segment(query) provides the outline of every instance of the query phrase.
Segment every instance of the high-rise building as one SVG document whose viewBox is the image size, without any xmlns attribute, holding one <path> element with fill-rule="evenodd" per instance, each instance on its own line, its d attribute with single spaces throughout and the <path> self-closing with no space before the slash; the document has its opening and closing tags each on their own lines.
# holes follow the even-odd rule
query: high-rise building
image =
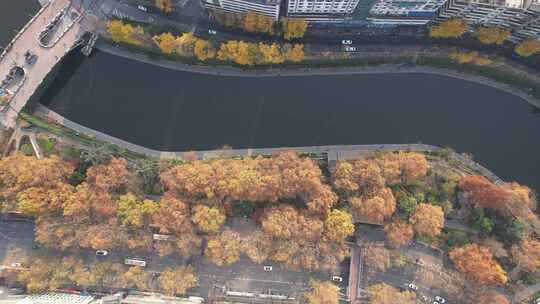
<svg viewBox="0 0 540 304">
<path fill-rule="evenodd" d="M 435 19 L 439 10 L 446 0 L 377 0 L 375 4 L 370 8 L 368 19 L 375 23 L 381 23 L 402 25 L 424 25 Z"/>
<path fill-rule="evenodd" d="M 287 15 L 293 17 L 303 17 L 309 20 L 333 18 L 342 18 L 353 13 L 360 0 L 288 0 L 287 7 Z"/>
<path fill-rule="evenodd" d="M 276 21 L 279 19 L 281 0 L 202 0 L 203 4 L 207 9 L 211 9 L 218 10 L 235 13 L 244 13 L 253 12 L 274 18 Z"/>
<path fill-rule="evenodd" d="M 458 0 L 448 0 L 440 10 L 438 20 L 445 20 L 454 17 L 461 18 L 467 22 L 470 26 L 493 26 L 507 29 L 512 32 L 511 41 L 517 41 L 529 38 L 540 38 L 540 10 L 536 10 L 531 1 L 521 0 L 483 0 L 482 3 L 476 1 Z"/>
</svg>

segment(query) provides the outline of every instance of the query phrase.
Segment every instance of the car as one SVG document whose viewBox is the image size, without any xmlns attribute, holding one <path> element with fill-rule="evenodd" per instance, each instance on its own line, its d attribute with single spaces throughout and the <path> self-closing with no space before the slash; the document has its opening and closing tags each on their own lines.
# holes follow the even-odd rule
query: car
<svg viewBox="0 0 540 304">
<path fill-rule="evenodd" d="M 15 268 L 19 268 L 23 265 L 20 263 L 16 262 L 14 263 L 13 264 L 12 262 L 11 267 Z"/>
<path fill-rule="evenodd" d="M 108 251 L 106 250 L 97 250 L 96 252 L 96 256 L 106 256 L 108 255 Z"/>
<path fill-rule="evenodd" d="M 145 12 L 148 12 L 148 8 L 142 5 L 138 5 L 137 8 L 138 9 Z"/>
<path fill-rule="evenodd" d="M 209 28 L 208 33 L 212 35 L 216 35 L 217 33 L 217 31 L 210 29 Z"/>
<path fill-rule="evenodd" d="M 343 278 L 339 276 L 332 276 L 332 281 L 338 282 L 342 282 L 343 280 Z"/>
<path fill-rule="evenodd" d="M 442 304 L 446 303 L 446 301 L 443 297 L 439 296 L 437 296 L 436 295 L 435 300 L 438 304 Z"/>
<path fill-rule="evenodd" d="M 410 283 L 406 286 L 408 286 L 408 288 L 414 291 L 417 291 L 418 290 L 418 286 L 413 283 Z"/>
<path fill-rule="evenodd" d="M 342 40 L 342 45 L 351 45 L 352 44 L 352 40 Z"/>
<path fill-rule="evenodd" d="M 357 50 L 356 47 L 349 46 L 345 46 L 344 49 L 346 52 L 355 52 Z"/>
<path fill-rule="evenodd" d="M 534 303 L 536 304 L 540 304 L 540 298 L 537 298 L 537 300 L 536 298 Z"/>
<path fill-rule="evenodd" d="M 269 265 L 263 267 L 264 271 L 269 272 L 273 270 L 273 267 L 271 266 L 267 266 Z"/>
</svg>

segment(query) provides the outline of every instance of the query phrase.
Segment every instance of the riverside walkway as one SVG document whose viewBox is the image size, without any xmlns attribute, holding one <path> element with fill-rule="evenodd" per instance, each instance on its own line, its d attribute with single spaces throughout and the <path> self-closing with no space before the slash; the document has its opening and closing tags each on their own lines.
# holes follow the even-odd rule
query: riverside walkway
<svg viewBox="0 0 540 304">
<path fill-rule="evenodd" d="M 78 42 L 82 34 L 81 27 L 82 12 L 71 6 L 71 0 L 51 0 L 50 2 L 46 2 L 39 12 L 22 28 L 0 55 L 0 83 L 4 82 L 0 87 L 6 87 L 7 97 L 0 106 L 0 123 L 3 128 L 15 128 L 17 116 L 49 73 L 56 65 Z M 18 71 L 17 78 L 13 78 L 13 71 Z"/>
</svg>

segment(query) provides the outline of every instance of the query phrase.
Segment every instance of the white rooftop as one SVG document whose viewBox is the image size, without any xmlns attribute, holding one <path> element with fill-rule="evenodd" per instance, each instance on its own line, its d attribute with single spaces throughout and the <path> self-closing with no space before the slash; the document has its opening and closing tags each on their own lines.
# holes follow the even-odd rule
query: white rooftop
<svg viewBox="0 0 540 304">
<path fill-rule="evenodd" d="M 36 295 L 32 295 L 25 298 L 19 301 L 18 304 L 89 304 L 95 297 L 88 295 L 80 295 L 60 293 L 48 293 L 46 294 Z"/>
</svg>

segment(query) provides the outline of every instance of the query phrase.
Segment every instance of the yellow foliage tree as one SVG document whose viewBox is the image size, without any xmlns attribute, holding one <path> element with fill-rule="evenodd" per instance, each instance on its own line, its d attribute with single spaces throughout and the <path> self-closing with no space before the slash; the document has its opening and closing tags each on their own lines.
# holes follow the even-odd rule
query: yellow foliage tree
<svg viewBox="0 0 540 304">
<path fill-rule="evenodd" d="M 197 282 L 197 277 L 195 276 L 193 268 L 189 266 L 178 266 L 180 267 L 172 268 L 168 267 L 163 271 L 159 277 L 159 281 L 160 287 L 164 290 L 165 294 L 170 296 L 181 295 L 185 294 L 187 290 L 195 286 Z"/>
<path fill-rule="evenodd" d="M 527 57 L 531 56 L 540 52 L 540 40 L 536 39 L 528 39 L 523 41 L 516 45 L 515 49 L 514 49 L 517 54 L 523 57 Z"/>
<path fill-rule="evenodd" d="M 469 63 L 481 66 L 484 66 L 492 64 L 492 61 L 488 58 L 480 55 L 478 52 L 474 51 L 460 51 L 454 50 L 449 54 L 449 58 L 459 63 L 460 64 L 465 64 Z"/>
<path fill-rule="evenodd" d="M 309 304 L 338 304 L 339 300 L 339 288 L 330 282 L 323 282 L 315 280 L 311 280 L 310 283 L 311 291 L 304 293 L 304 297 Z"/>
<path fill-rule="evenodd" d="M 181 55 L 184 56 L 193 56 L 194 54 L 194 50 L 195 44 L 198 38 L 197 38 L 190 32 L 186 33 L 184 33 L 176 38 L 176 43 L 177 47 L 176 52 Z"/>
<path fill-rule="evenodd" d="M 438 26 L 431 27 L 430 32 L 430 37 L 437 38 L 458 38 L 465 34 L 468 30 L 468 26 L 463 19 L 453 18 L 440 23 Z"/>
<path fill-rule="evenodd" d="M 215 264 L 219 266 L 227 266 L 232 264 L 239 260 L 241 252 L 241 242 L 239 234 L 231 230 L 224 230 L 221 234 L 210 237 L 208 241 L 207 245 L 205 249 L 205 254 L 208 259 Z"/>
<path fill-rule="evenodd" d="M 499 45 L 508 39 L 511 35 L 510 31 L 502 28 L 496 27 L 479 27 L 476 31 L 476 35 L 479 41 L 483 44 L 495 44 Z"/>
<path fill-rule="evenodd" d="M 302 62 L 305 56 L 304 49 L 304 45 L 302 44 L 295 44 L 294 46 L 290 47 L 286 47 L 284 52 L 286 60 L 294 62 Z"/>
<path fill-rule="evenodd" d="M 265 63 L 278 64 L 283 63 L 285 59 L 284 58 L 281 52 L 281 48 L 278 44 L 274 43 L 271 45 L 260 43 L 259 44 L 259 49 L 263 57 L 263 62 Z"/>
<path fill-rule="evenodd" d="M 343 241 L 346 237 L 351 236 L 354 232 L 354 226 L 352 222 L 352 215 L 345 211 L 336 209 L 329 212 L 324 222 L 324 232 L 326 236 L 333 240 L 338 241 Z"/>
<path fill-rule="evenodd" d="M 498 263 L 493 258 L 492 254 L 488 248 L 480 246 L 476 244 L 468 244 L 464 246 L 452 249 L 449 253 L 450 258 L 455 264 L 457 269 L 464 274 L 470 279 L 480 284 L 491 285 L 504 285 L 507 281 L 506 273 Z"/>
<path fill-rule="evenodd" d="M 175 51 L 177 46 L 176 41 L 176 37 L 170 33 L 163 33 L 159 35 L 153 37 L 154 41 L 163 53 L 167 54 L 171 54 Z"/>
<path fill-rule="evenodd" d="M 370 286 L 366 290 L 369 297 L 369 304 L 388 304 L 392 303 L 409 304 L 416 304 L 416 294 L 412 292 L 408 291 L 401 292 L 393 286 L 388 285 L 384 283 L 374 285 Z"/>
<path fill-rule="evenodd" d="M 211 232 L 218 232 L 221 227 L 224 223 L 226 218 L 225 213 L 221 209 L 214 207 L 210 207 L 203 205 L 197 205 L 193 207 L 192 216 L 192 221 L 203 231 L 208 233 Z"/>
<path fill-rule="evenodd" d="M 198 39 L 195 43 L 194 51 L 195 55 L 199 60 L 204 61 L 211 59 L 215 57 L 215 52 L 213 48 L 211 47 L 209 42 L 202 39 Z"/>
<path fill-rule="evenodd" d="M 285 39 L 290 40 L 294 38 L 300 38 L 304 36 L 307 29 L 307 22 L 305 19 L 299 18 L 290 18 L 284 17 L 281 21 L 283 34 Z"/>
<path fill-rule="evenodd" d="M 444 213 L 441 207 L 429 204 L 423 203 L 422 204 L 418 204 L 414 212 L 410 218 L 410 223 L 413 225 L 414 231 L 420 235 L 431 237 L 438 236 L 441 232 L 444 225 Z"/>
<path fill-rule="evenodd" d="M 134 27 L 129 24 L 125 24 L 119 20 L 113 20 L 108 22 L 107 27 L 108 32 L 111 36 L 113 41 L 118 42 L 122 42 L 137 45 L 141 45 L 142 43 L 140 39 L 136 39 L 136 35 L 144 35 L 144 30 L 140 27 Z"/>
</svg>

